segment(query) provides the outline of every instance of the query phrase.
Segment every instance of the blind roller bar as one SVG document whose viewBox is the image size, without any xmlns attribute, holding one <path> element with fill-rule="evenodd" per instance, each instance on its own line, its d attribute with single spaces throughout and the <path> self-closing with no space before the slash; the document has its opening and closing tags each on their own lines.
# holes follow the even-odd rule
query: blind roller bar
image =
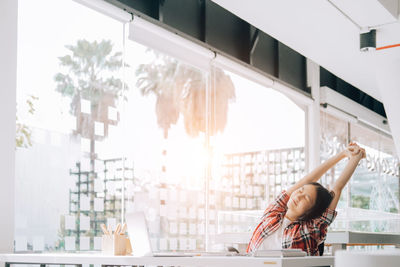
<svg viewBox="0 0 400 267">
<path fill-rule="evenodd" d="M 320 88 L 320 92 L 321 98 L 320 100 L 321 104 L 327 104 L 337 109 L 337 110 L 341 110 L 348 114 L 350 114 L 356 118 L 357 120 L 369 125 L 374 128 L 391 135 L 391 131 L 389 125 L 384 123 L 387 119 L 352 100 L 344 96 L 339 93 L 328 87 L 325 86 Z"/>
<path fill-rule="evenodd" d="M 133 20 L 129 26 L 129 39 L 174 57 L 186 63 L 203 70 L 209 71 L 210 65 L 210 61 L 214 58 L 215 54 L 214 52 L 183 37 L 179 36 L 179 35 L 147 21 L 135 15 Z"/>
<path fill-rule="evenodd" d="M 133 20 L 130 24 L 129 31 L 129 39 L 137 42 L 143 45 L 150 47 L 174 57 L 186 63 L 203 70 L 209 71 L 211 61 L 214 66 L 220 67 L 258 83 L 266 87 L 273 88 L 300 104 L 307 105 L 311 105 L 313 102 L 312 98 L 305 95 L 287 86 L 245 66 L 239 63 L 200 45 L 193 42 L 181 36 L 145 20 L 135 15 Z"/>
<path fill-rule="evenodd" d="M 311 105 L 313 102 L 312 98 L 298 92 L 293 89 L 286 86 L 278 81 L 272 79 L 237 62 L 217 53 L 217 54 L 213 62 L 214 65 L 222 68 L 232 72 L 255 82 L 263 86 L 267 87 L 272 88 L 282 93 L 296 102 L 300 104 L 307 105 Z"/>
</svg>

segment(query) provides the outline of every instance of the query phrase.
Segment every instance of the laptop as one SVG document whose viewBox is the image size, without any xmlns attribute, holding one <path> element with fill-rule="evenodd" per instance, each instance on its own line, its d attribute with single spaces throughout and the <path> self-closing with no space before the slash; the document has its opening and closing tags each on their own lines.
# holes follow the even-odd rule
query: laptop
<svg viewBox="0 0 400 267">
<path fill-rule="evenodd" d="M 128 231 L 129 236 L 132 246 L 133 256 L 144 256 L 167 257 L 187 257 L 196 256 L 200 253 L 192 252 L 160 252 L 154 253 L 152 250 L 148 230 L 147 223 L 143 212 L 135 212 L 131 213 L 126 213 L 126 220 Z"/>
</svg>

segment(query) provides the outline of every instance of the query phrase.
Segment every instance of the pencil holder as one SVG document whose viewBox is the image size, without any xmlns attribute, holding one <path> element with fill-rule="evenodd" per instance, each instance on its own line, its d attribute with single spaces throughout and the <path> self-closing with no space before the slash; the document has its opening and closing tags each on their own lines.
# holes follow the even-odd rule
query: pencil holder
<svg viewBox="0 0 400 267">
<path fill-rule="evenodd" d="M 102 252 L 103 254 L 112 255 L 129 255 L 133 252 L 131 247 L 129 238 L 127 238 L 127 236 L 123 234 L 115 234 L 113 235 L 103 235 L 102 238 Z"/>
</svg>

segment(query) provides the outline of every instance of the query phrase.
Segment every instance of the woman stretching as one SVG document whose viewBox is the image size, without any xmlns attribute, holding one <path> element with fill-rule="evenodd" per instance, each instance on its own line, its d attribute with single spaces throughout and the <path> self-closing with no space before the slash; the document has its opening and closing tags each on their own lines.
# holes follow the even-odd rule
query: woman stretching
<svg viewBox="0 0 400 267">
<path fill-rule="evenodd" d="M 255 229 L 247 248 L 247 253 L 251 253 L 258 249 L 269 249 L 298 248 L 304 251 L 309 255 L 320 255 L 318 246 L 324 242 L 327 232 L 327 228 L 335 218 L 337 213 L 335 209 L 339 200 L 342 190 L 352 175 L 360 160 L 365 157 L 365 150 L 361 148 L 355 143 L 350 143 L 345 150 L 327 160 L 287 190 L 282 192 L 267 208 L 262 216 L 261 221 Z M 340 161 L 346 157 L 350 159 L 334 185 L 332 191 L 329 191 L 317 182 L 323 174 Z"/>
</svg>

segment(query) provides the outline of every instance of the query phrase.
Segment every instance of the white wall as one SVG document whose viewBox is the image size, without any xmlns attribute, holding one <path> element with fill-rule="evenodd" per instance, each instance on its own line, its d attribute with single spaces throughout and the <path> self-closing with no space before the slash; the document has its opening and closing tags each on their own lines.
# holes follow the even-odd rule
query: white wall
<svg viewBox="0 0 400 267">
<path fill-rule="evenodd" d="M 1 38 L 0 47 L 0 82 L 1 80 L 0 92 L 0 171 L 0 252 L 13 252 L 14 228 L 14 184 L 15 172 L 14 168 L 15 164 L 15 133 L 16 111 L 16 90 L 17 44 L 17 29 L 18 1 L 14 0 L 0 0 L 0 34 Z"/>
</svg>

